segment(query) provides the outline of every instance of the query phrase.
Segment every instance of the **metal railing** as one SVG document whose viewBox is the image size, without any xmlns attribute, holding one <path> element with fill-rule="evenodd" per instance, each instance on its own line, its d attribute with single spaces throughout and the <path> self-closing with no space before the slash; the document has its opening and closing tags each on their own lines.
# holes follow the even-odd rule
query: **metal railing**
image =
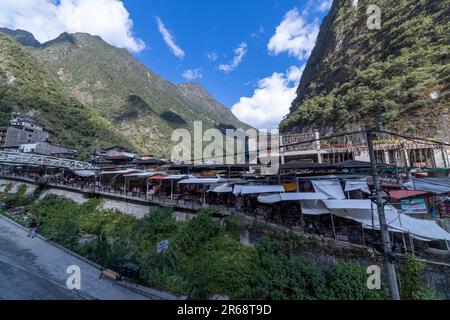
<svg viewBox="0 0 450 320">
<path fill-rule="evenodd" d="M 31 154 L 19 152 L 0 151 L 0 163 L 3 164 L 28 165 L 40 165 L 44 166 L 61 168 L 73 170 L 94 170 L 95 168 L 92 164 L 85 162 L 69 159 L 59 158 L 47 156 Z"/>
</svg>

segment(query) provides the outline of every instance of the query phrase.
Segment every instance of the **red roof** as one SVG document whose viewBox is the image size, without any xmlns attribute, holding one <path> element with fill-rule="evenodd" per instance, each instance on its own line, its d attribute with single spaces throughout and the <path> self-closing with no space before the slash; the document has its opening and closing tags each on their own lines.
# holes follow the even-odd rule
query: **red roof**
<svg viewBox="0 0 450 320">
<path fill-rule="evenodd" d="M 389 197 L 396 200 L 400 200 L 413 197 L 423 196 L 429 194 L 429 192 L 416 190 L 396 190 L 388 192 Z"/>
</svg>

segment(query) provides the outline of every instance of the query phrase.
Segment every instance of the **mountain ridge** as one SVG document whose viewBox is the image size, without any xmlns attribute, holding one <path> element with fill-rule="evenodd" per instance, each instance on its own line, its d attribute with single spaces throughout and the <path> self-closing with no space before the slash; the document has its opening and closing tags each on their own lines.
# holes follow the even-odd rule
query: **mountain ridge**
<svg viewBox="0 0 450 320">
<path fill-rule="evenodd" d="M 109 123 L 103 119 L 93 110 L 83 105 L 70 94 L 37 60 L 30 51 L 2 33 L 0 33 L 0 121 L 3 125 L 8 123 L 12 112 L 19 112 L 34 118 L 51 132 L 50 142 L 63 145 L 80 150 L 83 158 L 87 159 L 96 148 L 105 147 L 116 144 L 131 146 L 137 150 L 120 132 Z"/>
<path fill-rule="evenodd" d="M 168 156 L 171 149 L 171 133 L 178 128 L 193 129 L 193 121 L 203 121 L 204 128 L 217 128 L 221 130 L 229 128 L 242 128 L 246 129 L 250 127 L 237 119 L 228 108 L 216 101 L 204 87 L 198 84 L 174 84 L 162 78 L 135 58 L 128 50 L 116 48 L 103 41 L 100 36 L 93 36 L 86 33 L 63 34 L 58 37 L 39 46 L 28 47 L 41 64 L 71 92 L 78 100 L 94 109 L 99 115 L 111 123 L 139 148 L 148 153 Z M 10 31 L 10 37 L 15 37 Z"/>
</svg>

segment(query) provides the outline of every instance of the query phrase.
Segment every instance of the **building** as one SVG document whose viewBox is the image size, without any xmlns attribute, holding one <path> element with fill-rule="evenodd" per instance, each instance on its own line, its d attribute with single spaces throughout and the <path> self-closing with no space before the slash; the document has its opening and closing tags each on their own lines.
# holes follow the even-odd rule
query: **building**
<svg viewBox="0 0 450 320">
<path fill-rule="evenodd" d="M 139 158 L 134 160 L 132 164 L 136 166 L 136 168 L 147 171 L 154 171 L 165 165 L 171 164 L 170 160 L 166 159 L 164 159 L 152 156 L 143 156 Z"/>
<path fill-rule="evenodd" d="M 0 147 L 7 148 L 12 148 L 17 149 L 21 144 L 25 144 L 41 142 L 45 142 L 49 139 L 49 134 L 43 127 L 39 125 L 31 118 L 17 113 L 13 113 L 10 122 L 9 126 L 0 128 Z"/>
<path fill-rule="evenodd" d="M 302 161 L 318 163 L 333 164 L 354 160 L 361 161 L 369 161 L 369 155 L 366 140 L 364 134 L 354 134 L 330 140 L 320 140 L 322 138 L 318 132 L 286 135 L 280 137 L 281 152 L 281 163 L 288 163 L 292 161 Z M 441 168 L 450 166 L 450 149 L 441 145 L 403 139 L 381 139 L 383 140 L 374 141 L 375 155 L 377 163 L 392 165 L 400 167 L 417 167 Z"/>
<path fill-rule="evenodd" d="M 137 153 L 133 152 L 126 148 L 118 146 L 116 146 L 106 149 L 99 149 L 93 154 L 91 158 L 91 162 L 95 165 L 99 167 L 106 168 L 110 167 L 112 168 L 131 165 L 135 160 L 139 158 L 139 156 Z"/>
<path fill-rule="evenodd" d="M 19 147 L 19 151 L 26 153 L 30 153 L 43 155 L 59 157 L 64 158 L 78 158 L 80 153 L 76 150 L 56 145 L 53 145 L 47 142 L 35 142 L 37 143 L 25 144 L 21 144 Z"/>
</svg>

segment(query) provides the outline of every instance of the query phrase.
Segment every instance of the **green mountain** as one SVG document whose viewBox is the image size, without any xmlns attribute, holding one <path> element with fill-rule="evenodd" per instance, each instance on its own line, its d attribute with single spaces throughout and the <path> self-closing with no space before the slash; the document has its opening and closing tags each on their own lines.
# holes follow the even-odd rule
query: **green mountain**
<svg viewBox="0 0 450 320">
<path fill-rule="evenodd" d="M 16 111 L 33 117 L 45 126 L 51 133 L 52 142 L 79 149 L 85 158 L 97 147 L 104 147 L 116 144 L 131 146 L 132 145 L 121 133 L 118 129 L 98 115 L 96 111 L 84 105 L 74 98 L 69 91 L 44 68 L 31 53 L 30 51 L 0 32 L 0 124 L 4 125 L 8 123 L 12 112 Z"/>
<path fill-rule="evenodd" d="M 450 80 L 450 0 L 366 0 L 354 1 L 334 0 L 331 11 L 322 24 L 316 46 L 309 59 L 299 86 L 297 99 L 293 102 L 290 113 L 280 126 L 281 132 L 305 132 L 318 128 L 323 134 L 346 131 L 359 126 L 382 123 L 384 127 L 395 131 L 431 137 L 449 138 L 449 94 L 435 101 L 430 96 L 433 92 L 448 93 Z M 381 29 L 368 30 L 367 23 L 370 15 L 367 11 L 369 5 L 377 5 L 381 10 Z"/>
<path fill-rule="evenodd" d="M 35 48 L 41 47 L 41 44 L 37 41 L 32 33 L 22 30 L 12 30 L 5 28 L 0 28 L 0 33 L 3 33 L 11 37 L 22 45 L 32 47 L 37 47 Z"/>
<path fill-rule="evenodd" d="M 137 148 L 147 153 L 170 156 L 171 146 L 170 138 L 174 129 L 181 128 L 192 129 L 194 121 L 202 121 L 204 129 L 213 128 L 250 128 L 235 117 L 229 109 L 219 103 L 201 86 L 194 84 L 175 85 L 165 80 L 136 60 L 127 50 L 116 48 L 108 44 L 99 37 L 81 33 L 73 34 L 64 33 L 56 39 L 41 45 L 32 44 L 29 48 L 44 67 L 52 73 L 70 93 L 85 105 L 96 112 L 124 135 Z M 24 38 L 21 32 L 19 39 L 12 31 L 8 34 L 19 41 Z M 29 37 L 24 45 L 32 43 Z"/>
</svg>

